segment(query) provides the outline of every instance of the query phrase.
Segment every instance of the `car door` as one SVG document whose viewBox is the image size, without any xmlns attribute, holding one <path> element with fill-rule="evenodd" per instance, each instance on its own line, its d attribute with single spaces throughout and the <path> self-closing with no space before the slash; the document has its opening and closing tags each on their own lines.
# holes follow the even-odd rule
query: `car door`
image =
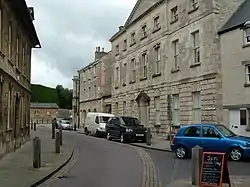
<svg viewBox="0 0 250 187">
<path fill-rule="evenodd" d="M 179 143 L 186 146 L 190 152 L 191 154 L 191 149 L 197 145 L 201 146 L 201 126 L 199 125 L 193 125 L 189 127 L 184 131 L 183 137 L 182 135 L 179 141 L 180 141 Z"/>
<path fill-rule="evenodd" d="M 220 134 L 215 127 L 211 126 L 203 126 L 202 129 L 202 138 L 201 136 L 202 142 L 202 146 L 204 151 L 213 152 L 225 152 L 227 146 L 224 144 L 226 143 L 223 138 L 222 138 Z"/>
<path fill-rule="evenodd" d="M 114 131 L 115 127 L 114 122 L 115 124 L 115 118 L 111 118 L 107 123 L 106 128 L 106 132 L 109 132 L 111 136 L 114 136 Z"/>
<path fill-rule="evenodd" d="M 121 125 L 120 120 L 117 116 L 114 121 L 114 128 L 113 132 L 114 136 L 115 137 L 119 138 L 121 133 Z"/>
</svg>

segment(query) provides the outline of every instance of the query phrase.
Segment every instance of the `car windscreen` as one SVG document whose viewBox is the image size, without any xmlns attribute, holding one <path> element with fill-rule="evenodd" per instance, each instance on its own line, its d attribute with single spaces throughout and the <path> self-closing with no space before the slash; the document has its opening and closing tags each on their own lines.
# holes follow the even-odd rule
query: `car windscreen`
<svg viewBox="0 0 250 187">
<path fill-rule="evenodd" d="M 100 123 L 107 123 L 107 121 L 108 121 L 110 117 L 104 116 L 100 116 L 99 119 L 100 119 Z"/>
<path fill-rule="evenodd" d="M 65 120 L 62 120 L 61 123 L 66 124 L 70 124 L 70 122 Z"/>
<path fill-rule="evenodd" d="M 217 125 L 217 129 L 221 132 L 223 136 L 228 137 L 232 137 L 237 135 L 234 133 L 226 127 L 223 125 Z"/>
<path fill-rule="evenodd" d="M 137 118 L 123 117 L 121 119 L 121 123 L 122 125 L 131 126 L 138 126 L 142 125 L 138 119 Z"/>
</svg>

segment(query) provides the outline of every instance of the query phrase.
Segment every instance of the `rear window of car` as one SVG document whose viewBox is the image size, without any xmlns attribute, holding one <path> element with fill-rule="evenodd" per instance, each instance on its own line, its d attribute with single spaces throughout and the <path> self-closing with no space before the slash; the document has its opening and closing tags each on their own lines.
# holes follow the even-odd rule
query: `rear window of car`
<svg viewBox="0 0 250 187">
<path fill-rule="evenodd" d="M 140 121 L 136 118 L 126 117 L 122 117 L 121 119 L 121 123 L 125 125 L 134 126 L 136 126 L 141 125 Z"/>
<path fill-rule="evenodd" d="M 201 132 L 201 127 L 199 126 L 193 126 L 189 127 L 185 130 L 183 134 L 184 136 L 193 137 L 199 137 Z"/>
</svg>

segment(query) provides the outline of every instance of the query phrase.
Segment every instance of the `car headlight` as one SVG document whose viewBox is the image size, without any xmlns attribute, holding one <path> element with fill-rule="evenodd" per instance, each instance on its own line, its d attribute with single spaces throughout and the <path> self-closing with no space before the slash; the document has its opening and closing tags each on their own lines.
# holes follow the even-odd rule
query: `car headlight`
<svg viewBox="0 0 250 187">
<path fill-rule="evenodd" d="M 246 147 L 250 147 L 250 142 L 246 142 Z"/>
<path fill-rule="evenodd" d="M 133 130 L 131 129 L 126 129 L 126 132 L 133 132 Z"/>
</svg>

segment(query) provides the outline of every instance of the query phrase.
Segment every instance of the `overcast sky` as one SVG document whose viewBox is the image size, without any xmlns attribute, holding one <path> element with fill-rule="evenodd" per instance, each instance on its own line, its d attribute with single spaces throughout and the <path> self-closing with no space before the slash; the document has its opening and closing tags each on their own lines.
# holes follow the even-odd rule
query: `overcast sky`
<svg viewBox="0 0 250 187">
<path fill-rule="evenodd" d="M 103 47 L 108 51 L 110 50 L 109 38 L 117 31 L 119 26 L 124 24 L 136 1 L 137 0 L 54 0 L 26 0 L 28 6 L 34 6 L 35 14 L 35 19 L 34 23 L 42 46 L 42 49 L 33 49 L 32 64 L 32 83 L 38 84 L 42 84 L 47 86 L 54 87 L 59 84 L 72 88 L 72 76 L 77 74 L 77 71 L 86 65 L 93 61 L 95 48 L 98 46 Z"/>
</svg>

